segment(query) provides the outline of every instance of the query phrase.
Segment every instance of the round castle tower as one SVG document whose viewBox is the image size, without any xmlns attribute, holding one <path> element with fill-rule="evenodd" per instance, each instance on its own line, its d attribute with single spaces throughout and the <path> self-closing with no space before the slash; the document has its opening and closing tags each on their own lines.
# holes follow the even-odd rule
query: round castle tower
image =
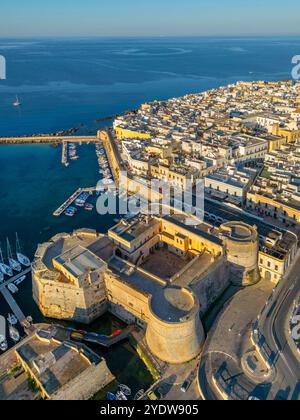
<svg viewBox="0 0 300 420">
<path fill-rule="evenodd" d="M 259 281 L 258 260 L 259 243 L 258 234 L 256 226 L 251 226 L 241 222 L 229 222 L 221 225 L 221 234 L 224 241 L 228 262 L 230 263 L 231 279 L 232 283 L 239 286 L 247 286 L 255 284 Z"/>
</svg>

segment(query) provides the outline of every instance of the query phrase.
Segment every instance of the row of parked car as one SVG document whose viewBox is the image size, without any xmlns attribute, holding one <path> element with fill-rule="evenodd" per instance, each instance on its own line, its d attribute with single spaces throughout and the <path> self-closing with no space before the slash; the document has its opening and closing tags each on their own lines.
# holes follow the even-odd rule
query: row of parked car
<svg viewBox="0 0 300 420">
<path fill-rule="evenodd" d="M 295 307 L 290 322 L 290 327 L 291 335 L 296 345 L 299 352 L 300 352 L 300 297 L 299 300 L 295 303 Z"/>
</svg>

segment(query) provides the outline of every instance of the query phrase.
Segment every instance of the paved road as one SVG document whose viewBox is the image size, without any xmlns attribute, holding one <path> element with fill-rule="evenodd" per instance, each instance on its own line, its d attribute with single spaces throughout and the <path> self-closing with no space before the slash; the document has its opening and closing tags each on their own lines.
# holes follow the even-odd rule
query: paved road
<svg viewBox="0 0 300 420">
<path fill-rule="evenodd" d="M 231 302 L 216 324 L 215 330 L 209 339 L 202 357 L 199 372 L 199 378 L 204 398 L 209 400 L 224 399 L 219 390 L 226 390 L 226 394 L 230 394 L 232 399 L 247 399 L 251 394 L 259 398 L 273 400 L 279 399 L 288 400 L 300 400 L 300 363 L 297 353 L 289 346 L 288 339 L 289 332 L 287 325 L 290 310 L 296 297 L 299 295 L 300 281 L 298 273 L 300 273 L 300 251 L 295 262 L 284 281 L 280 284 L 270 297 L 271 288 L 263 290 L 263 283 L 240 292 Z M 248 328 L 251 318 L 255 324 L 255 319 L 266 301 L 270 296 L 259 322 L 258 326 L 260 341 L 272 361 L 273 369 L 265 379 L 252 376 L 252 380 L 241 368 L 241 357 L 249 350 L 250 336 L 253 324 Z M 244 319 L 237 318 L 238 312 L 243 307 L 250 308 L 244 313 Z M 229 337 L 223 335 L 234 319 L 235 327 L 230 328 Z M 212 379 L 218 377 L 218 390 Z M 222 366 L 226 366 L 225 373 L 220 373 Z"/>
<path fill-rule="evenodd" d="M 261 342 L 266 341 L 266 347 L 270 355 L 270 360 L 275 368 L 276 380 L 281 389 L 277 394 L 277 399 L 291 399 L 296 400 L 300 399 L 300 360 L 293 348 L 290 347 L 287 326 L 289 313 L 292 306 L 300 291 L 300 255 L 298 254 L 297 259 L 291 270 L 285 280 L 278 286 L 263 313 L 260 319 L 258 326 Z"/>
</svg>

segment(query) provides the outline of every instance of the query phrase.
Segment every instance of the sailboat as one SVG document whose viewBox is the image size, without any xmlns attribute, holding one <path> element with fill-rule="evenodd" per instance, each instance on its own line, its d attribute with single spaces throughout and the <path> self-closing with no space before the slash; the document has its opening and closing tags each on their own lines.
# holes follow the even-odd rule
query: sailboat
<svg viewBox="0 0 300 420">
<path fill-rule="evenodd" d="M 21 249 L 19 241 L 18 235 L 16 232 L 16 255 L 19 263 L 26 267 L 30 267 L 31 263 L 28 257 L 27 257 L 21 253 Z"/>
<path fill-rule="evenodd" d="M 21 272 L 21 268 L 22 270 L 21 264 L 14 259 L 13 260 L 11 248 L 8 237 L 7 239 L 7 251 L 8 261 L 10 266 L 14 271 Z"/>
<path fill-rule="evenodd" d="M 17 95 L 16 96 L 16 100 L 13 104 L 14 107 L 18 107 L 22 105 L 22 104 Z"/>
<path fill-rule="evenodd" d="M 11 277 L 13 276 L 13 271 L 11 267 L 5 264 L 4 263 L 2 251 L 2 250 L 0 246 L 0 270 L 3 274 L 8 276 Z"/>
</svg>

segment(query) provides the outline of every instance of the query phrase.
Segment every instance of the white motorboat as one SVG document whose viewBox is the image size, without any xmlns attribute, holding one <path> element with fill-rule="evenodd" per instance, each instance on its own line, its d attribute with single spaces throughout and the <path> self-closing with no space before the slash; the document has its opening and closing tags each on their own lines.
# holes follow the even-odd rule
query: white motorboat
<svg viewBox="0 0 300 420">
<path fill-rule="evenodd" d="M 16 343 L 20 340 L 20 336 L 19 332 L 14 326 L 10 325 L 9 326 L 9 335 L 12 340 Z"/>
<path fill-rule="evenodd" d="M 0 316 L 0 349 L 3 353 L 4 352 L 8 349 L 8 346 L 6 338 L 6 321 L 4 317 L 2 316 Z"/>
<path fill-rule="evenodd" d="M 117 400 L 128 400 L 128 399 L 125 394 L 121 391 L 117 391 L 116 396 Z"/>
<path fill-rule="evenodd" d="M 4 263 L 2 251 L 0 246 L 0 271 L 5 275 L 11 277 L 13 276 L 13 271 L 11 267 Z"/>
<path fill-rule="evenodd" d="M 13 294 L 17 293 L 19 289 L 18 289 L 16 285 L 12 283 L 9 283 L 7 287 L 12 294 Z"/>
<path fill-rule="evenodd" d="M 22 276 L 16 280 L 14 282 L 15 285 L 17 286 L 23 282 L 26 278 L 26 275 L 25 275 L 23 276 Z"/>
<path fill-rule="evenodd" d="M 14 271 L 21 272 L 22 266 L 21 268 L 21 264 L 13 258 L 11 248 L 8 237 L 7 239 L 7 253 L 9 265 Z"/>
<path fill-rule="evenodd" d="M 28 257 L 24 255 L 21 253 L 21 249 L 19 241 L 18 235 L 16 232 L 16 252 L 17 258 L 19 263 L 26 267 L 30 267 L 31 263 Z"/>
<path fill-rule="evenodd" d="M 119 385 L 119 390 L 126 396 L 130 396 L 132 392 L 130 388 L 126 385 L 122 384 Z"/>
</svg>

